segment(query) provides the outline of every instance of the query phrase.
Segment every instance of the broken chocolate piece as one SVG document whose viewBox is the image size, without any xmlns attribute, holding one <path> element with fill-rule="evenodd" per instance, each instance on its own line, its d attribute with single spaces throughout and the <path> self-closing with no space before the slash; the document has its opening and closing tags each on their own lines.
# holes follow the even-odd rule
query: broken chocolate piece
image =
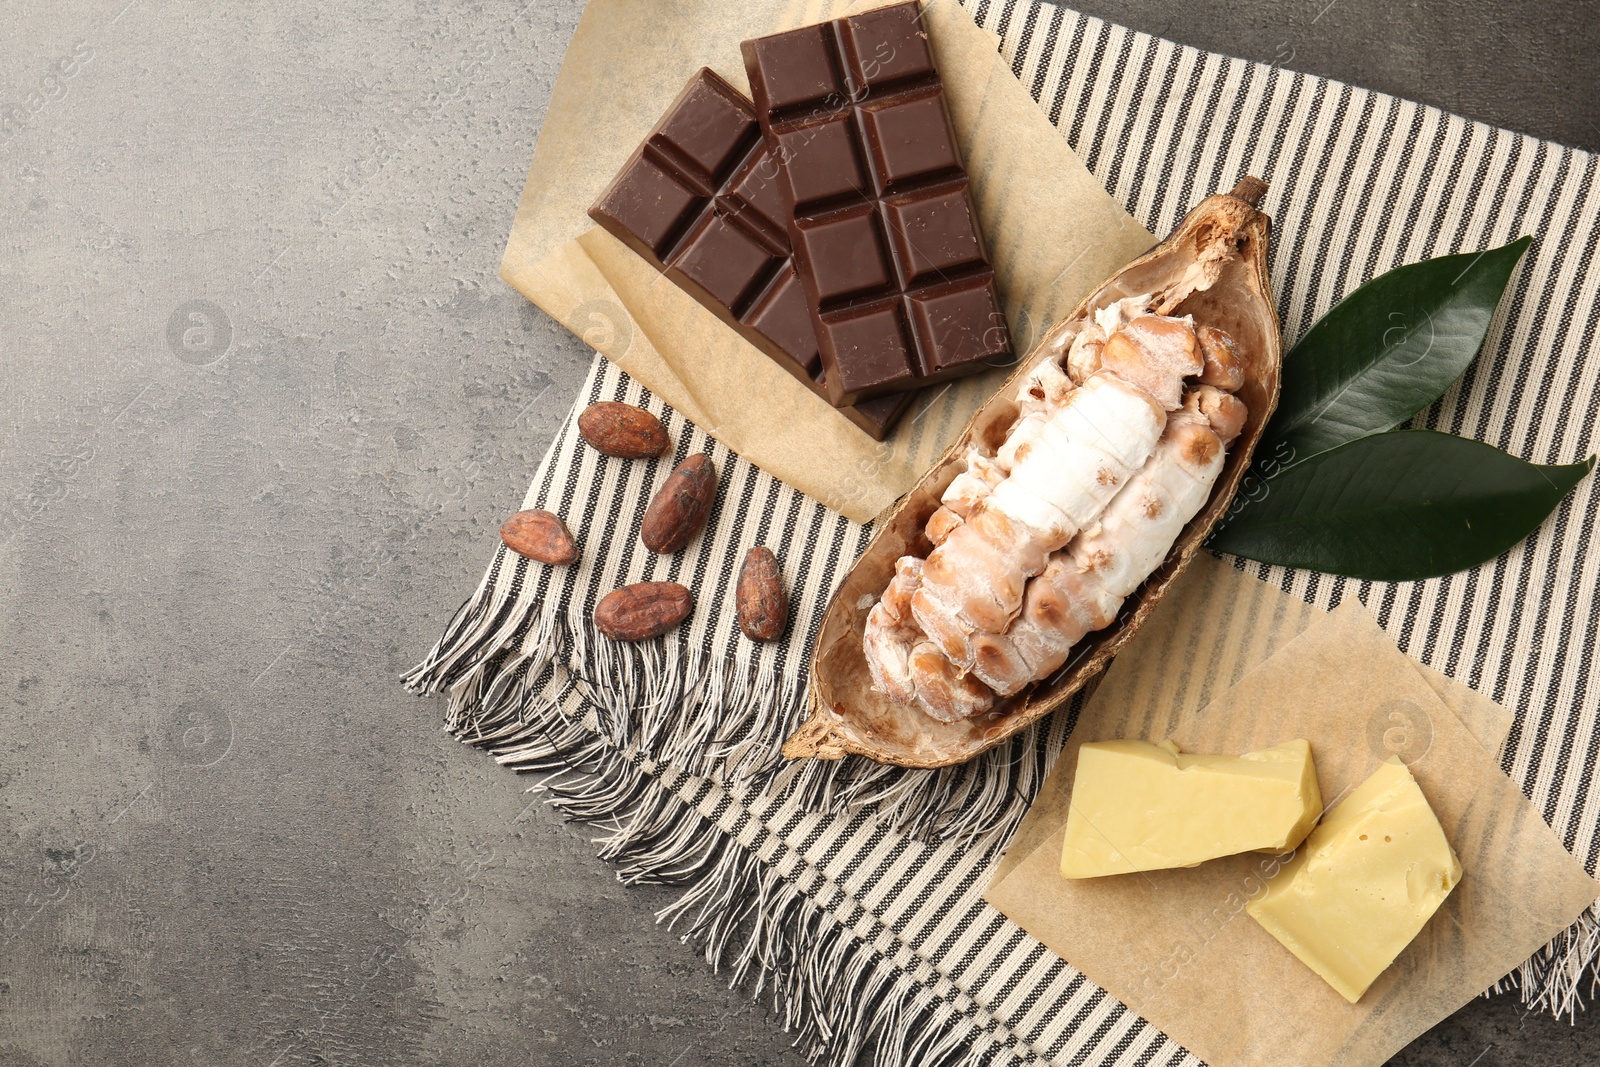
<svg viewBox="0 0 1600 1067">
<path fill-rule="evenodd" d="M 696 73 L 660 122 L 589 211 L 590 216 L 820 396 L 828 395 L 811 315 L 792 263 L 784 205 L 751 103 L 709 68 Z M 911 403 L 913 393 L 903 392 L 869 399 L 840 412 L 875 439 L 882 440 Z"/>
<path fill-rule="evenodd" d="M 845 404 L 974 372 L 1011 361 L 1010 341 L 961 161 L 917 3 L 908 2 L 742 43 L 755 105 L 784 197 L 795 264 L 814 322 L 832 401 Z"/>
</svg>

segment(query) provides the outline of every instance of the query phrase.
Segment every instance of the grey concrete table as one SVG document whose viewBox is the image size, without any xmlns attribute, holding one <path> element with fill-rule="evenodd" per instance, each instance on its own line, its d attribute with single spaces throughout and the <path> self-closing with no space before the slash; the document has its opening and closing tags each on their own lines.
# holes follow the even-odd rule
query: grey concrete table
<svg viewBox="0 0 1600 1067">
<path fill-rule="evenodd" d="M 586 368 L 586 350 L 496 279 L 497 261 L 554 78 L 580 9 L 578 2 L 246 6 L 151 0 L 64 0 L 8 6 L 0 23 L 0 325 L 0 559 L 6 712 L 0 766 L 0 1065 L 661 1064 L 799 1063 L 774 1019 L 651 921 L 672 890 L 620 887 L 576 831 L 524 796 L 517 781 L 439 732 L 440 703 L 406 698 L 396 684 L 481 572 L 500 516 L 517 502 Z M 1215 4 L 1091 2 L 1096 12 L 1194 44 L 1348 79 L 1582 146 L 1599 149 L 1595 6 L 1523 5 L 1515 15 L 1489 1 L 1229 0 Z M 1600 1034 L 1592 1015 L 1569 1027 L 1500 998 L 1471 1004 L 1396 1059 L 1402 1064 L 1578 1064 Z"/>
</svg>

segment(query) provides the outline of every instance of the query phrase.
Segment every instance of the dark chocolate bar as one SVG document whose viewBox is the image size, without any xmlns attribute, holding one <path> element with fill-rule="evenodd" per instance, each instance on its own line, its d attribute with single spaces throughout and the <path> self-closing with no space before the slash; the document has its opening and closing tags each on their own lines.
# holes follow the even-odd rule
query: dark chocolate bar
<svg viewBox="0 0 1600 1067">
<path fill-rule="evenodd" d="M 815 324 L 831 398 L 837 405 L 915 387 L 1011 361 L 1009 337 L 944 100 L 943 84 L 934 65 L 917 3 L 908 2 L 742 43 L 742 48 L 757 113 L 780 178 L 796 265 Z"/>
<path fill-rule="evenodd" d="M 697 72 L 660 122 L 589 211 L 590 216 L 819 395 L 829 397 L 812 319 L 792 262 L 784 204 L 752 106 L 739 92 L 708 68 Z M 842 407 L 840 412 L 875 439 L 882 440 L 913 400 L 913 393 L 901 392 Z"/>
</svg>

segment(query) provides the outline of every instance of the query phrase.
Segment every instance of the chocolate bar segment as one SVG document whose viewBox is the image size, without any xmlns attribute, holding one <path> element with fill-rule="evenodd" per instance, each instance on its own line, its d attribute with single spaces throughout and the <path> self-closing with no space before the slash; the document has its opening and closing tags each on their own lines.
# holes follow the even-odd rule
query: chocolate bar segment
<svg viewBox="0 0 1600 1067">
<path fill-rule="evenodd" d="M 944 91 L 914 1 L 745 42 L 742 48 L 756 109 L 780 180 L 796 266 L 814 320 L 831 399 L 839 405 L 982 370 L 1011 360 L 1009 336 L 944 100 Z"/>
<path fill-rule="evenodd" d="M 785 204 L 752 105 L 709 68 L 695 74 L 668 112 L 589 211 L 590 216 L 820 396 L 828 397 L 813 319 L 792 261 Z M 908 391 L 872 398 L 840 410 L 854 424 L 881 441 L 915 398 Z"/>
</svg>

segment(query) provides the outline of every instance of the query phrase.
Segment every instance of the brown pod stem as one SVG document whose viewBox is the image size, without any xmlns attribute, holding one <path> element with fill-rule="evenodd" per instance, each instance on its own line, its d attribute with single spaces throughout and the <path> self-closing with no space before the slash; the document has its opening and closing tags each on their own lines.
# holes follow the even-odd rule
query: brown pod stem
<svg viewBox="0 0 1600 1067">
<path fill-rule="evenodd" d="M 1253 176 L 1247 175 L 1240 179 L 1234 188 L 1228 195 L 1236 199 L 1241 200 L 1256 208 L 1260 207 L 1261 201 L 1268 188 L 1267 184 L 1262 180 Z"/>
</svg>

